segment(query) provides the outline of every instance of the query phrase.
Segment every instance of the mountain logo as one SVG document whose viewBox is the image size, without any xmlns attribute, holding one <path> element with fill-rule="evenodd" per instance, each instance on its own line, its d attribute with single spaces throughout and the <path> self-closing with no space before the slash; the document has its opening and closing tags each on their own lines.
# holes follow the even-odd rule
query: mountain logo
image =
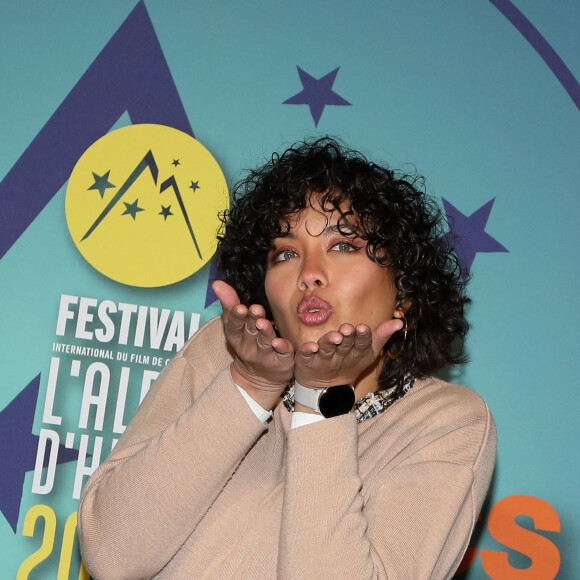
<svg viewBox="0 0 580 580">
<path fill-rule="evenodd" d="M 148 288 L 165 286 L 181 281 L 195 273 L 211 259 L 217 247 L 216 235 L 220 225 L 219 214 L 229 207 L 229 195 L 224 175 L 212 154 L 192 136 L 168 126 L 149 124 L 138 124 L 120 128 L 105 135 L 90 146 L 75 165 L 66 190 L 65 213 L 70 234 L 79 252 L 100 273 L 122 284 Z"/>
</svg>

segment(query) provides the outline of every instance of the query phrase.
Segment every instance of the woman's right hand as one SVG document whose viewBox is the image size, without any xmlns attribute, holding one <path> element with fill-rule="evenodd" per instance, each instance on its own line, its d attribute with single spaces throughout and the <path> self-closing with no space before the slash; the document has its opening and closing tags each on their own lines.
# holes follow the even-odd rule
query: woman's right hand
<svg viewBox="0 0 580 580">
<path fill-rule="evenodd" d="M 270 321 L 265 318 L 265 309 L 260 305 L 245 306 L 241 304 L 236 291 L 224 281 L 218 280 L 213 283 L 212 287 L 222 306 L 225 335 L 236 355 L 231 367 L 233 380 L 266 410 L 272 409 L 285 387 L 293 376 L 294 370 L 294 351 L 290 341 L 277 337 Z"/>
</svg>

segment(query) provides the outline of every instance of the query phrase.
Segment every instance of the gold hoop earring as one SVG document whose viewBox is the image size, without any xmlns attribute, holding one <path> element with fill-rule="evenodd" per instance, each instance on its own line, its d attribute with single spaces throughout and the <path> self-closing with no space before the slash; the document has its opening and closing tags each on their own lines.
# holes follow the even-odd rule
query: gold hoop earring
<svg viewBox="0 0 580 580">
<path fill-rule="evenodd" d="M 397 310 L 396 312 L 399 316 L 394 317 L 402 319 L 404 324 L 402 329 L 399 330 L 394 336 L 400 332 L 404 333 L 401 335 L 403 336 L 401 344 L 397 351 L 393 353 L 387 345 L 386 349 L 386 353 L 389 358 L 393 360 L 399 357 L 402 352 L 404 348 L 407 336 L 408 330 L 407 321 L 405 313 L 403 310 Z M 389 343 L 392 338 L 389 339 Z"/>
</svg>

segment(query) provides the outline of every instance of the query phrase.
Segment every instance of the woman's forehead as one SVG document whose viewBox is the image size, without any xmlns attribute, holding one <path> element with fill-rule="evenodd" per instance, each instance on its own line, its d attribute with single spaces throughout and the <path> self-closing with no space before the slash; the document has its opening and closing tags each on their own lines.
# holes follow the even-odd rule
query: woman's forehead
<svg viewBox="0 0 580 580">
<path fill-rule="evenodd" d="M 305 208 L 287 217 L 281 224 L 283 233 L 287 236 L 300 229 L 304 229 L 312 236 L 331 235 L 337 232 L 344 233 L 354 233 L 358 220 L 356 214 L 347 207 L 337 209 L 330 204 L 322 205 L 319 200 L 314 200 Z"/>
</svg>

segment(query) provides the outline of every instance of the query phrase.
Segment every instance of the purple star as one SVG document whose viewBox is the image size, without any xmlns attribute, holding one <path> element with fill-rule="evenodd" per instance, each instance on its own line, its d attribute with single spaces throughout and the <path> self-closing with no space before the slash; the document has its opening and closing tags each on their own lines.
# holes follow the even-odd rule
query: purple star
<svg viewBox="0 0 580 580">
<path fill-rule="evenodd" d="M 339 68 L 339 67 L 317 80 L 298 66 L 297 67 L 299 76 L 304 89 L 292 97 L 283 102 L 283 104 L 289 104 L 300 105 L 304 104 L 309 105 L 311 114 L 316 128 L 326 105 L 345 106 L 350 106 L 351 104 L 332 90 Z"/>
<path fill-rule="evenodd" d="M 495 200 L 495 197 L 489 201 L 469 216 L 466 216 L 445 199 L 442 199 L 449 228 L 449 232 L 442 238 L 454 251 L 462 267 L 462 276 L 466 279 L 470 272 L 476 253 L 510 252 L 504 246 L 484 231 Z"/>
<path fill-rule="evenodd" d="M 39 436 L 32 434 L 32 430 L 40 383 L 40 374 L 35 378 L 0 412 L 0 510 L 16 534 L 26 471 L 34 470 L 36 459 Z M 78 451 L 66 449 L 63 445 L 59 445 L 57 464 L 78 459 Z M 47 466 L 47 456 L 43 465 Z"/>
</svg>

